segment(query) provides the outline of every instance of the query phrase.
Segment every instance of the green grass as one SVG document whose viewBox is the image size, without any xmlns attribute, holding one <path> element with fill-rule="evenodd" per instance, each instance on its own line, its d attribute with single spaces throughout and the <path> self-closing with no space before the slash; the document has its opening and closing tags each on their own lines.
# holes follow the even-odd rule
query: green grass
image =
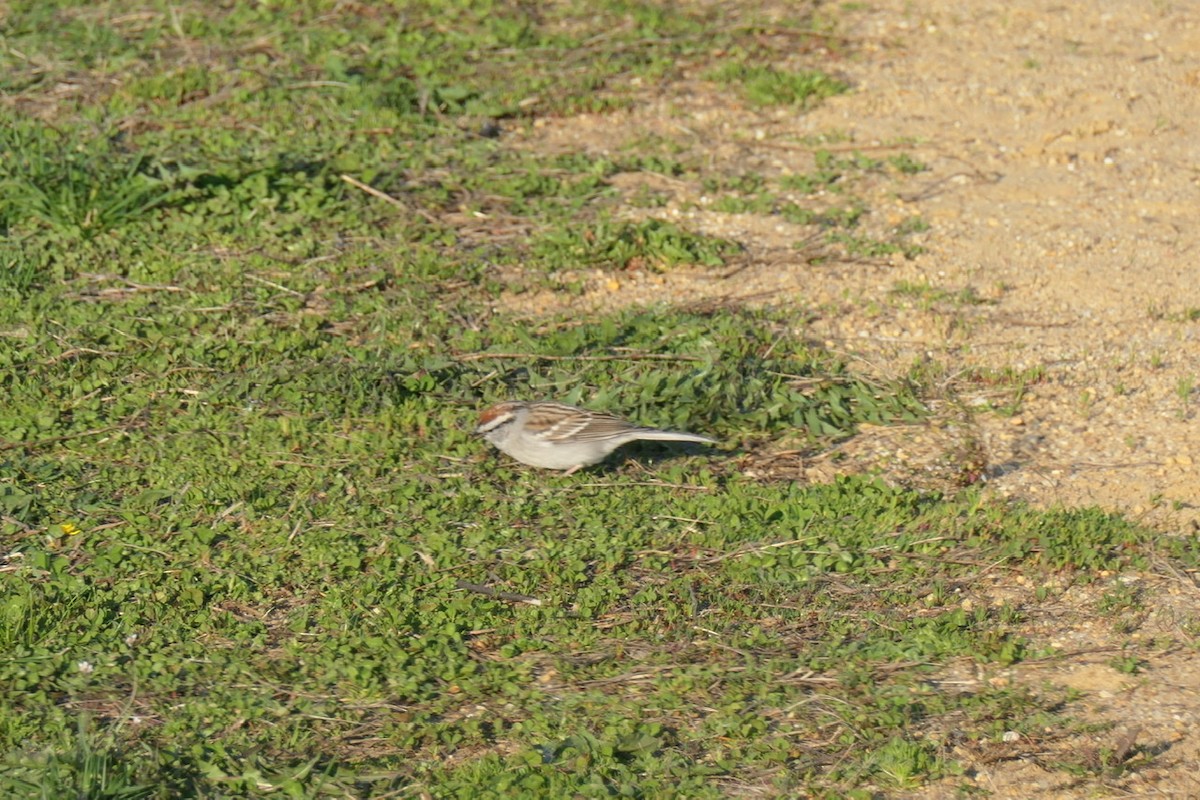
<svg viewBox="0 0 1200 800">
<path fill-rule="evenodd" d="M 952 306 L 968 306 L 981 305 L 987 302 L 981 298 L 973 287 L 967 287 L 954 292 L 934 286 L 926 282 L 899 281 L 895 284 L 890 293 L 894 297 L 910 299 L 921 310 L 928 310 L 940 304 Z M 905 226 L 906 230 L 922 230 L 919 222 Z"/>
<path fill-rule="evenodd" d="M 700 183 L 706 194 L 705 202 L 693 206 L 716 212 L 773 216 L 793 225 L 810 226 L 824 232 L 821 239 L 827 250 L 810 259 L 821 260 L 834 256 L 852 260 L 879 258 L 900 253 L 910 259 L 923 252 L 923 248 L 908 240 L 911 235 L 927 231 L 930 226 L 918 217 L 909 218 L 882 235 L 864 233 L 857 229 L 869 210 L 856 193 L 862 182 L 896 173 L 907 176 L 925 168 L 904 153 L 885 161 L 855 153 L 843 157 L 826 150 L 818 150 L 813 153 L 814 168 L 808 173 L 782 175 L 771 179 L 752 173 L 733 176 L 704 176 Z M 806 234 L 795 242 L 797 249 L 812 250 L 814 238 Z"/>
<path fill-rule="evenodd" d="M 823 99 L 846 92 L 850 88 L 847 83 L 818 70 L 787 71 L 772 66 L 734 61 L 712 71 L 709 75 L 710 79 L 735 87 L 750 104 L 761 106 L 790 105 L 808 107 Z"/>
<path fill-rule="evenodd" d="M 144 216 L 167 201 L 170 186 L 161 176 L 148 174 L 152 168 L 147 156 L 127 154 L 103 139 L 72 141 L 48 127 L 26 125 L 7 129 L 0 136 L 0 150 L 5 156 L 7 178 L 3 184 L 4 196 L 0 220 L 4 230 L 19 228 L 26 222 L 40 223 L 63 237 L 89 239 L 101 233 L 116 229 L 123 221 Z"/>
<path fill-rule="evenodd" d="M 949 689 L 937 680 L 949 663 L 967 662 L 986 672 L 1046 654 L 1027 627 L 1056 598 L 1038 594 L 993 606 L 985 582 L 1013 577 L 1070 584 L 1164 560 L 1192 570 L 1196 544 L 1162 540 L 1122 519 L 1089 509 L 1037 512 L 970 492 L 948 497 L 891 486 L 867 475 L 816 487 L 793 482 L 798 462 L 871 425 L 924 420 L 922 381 L 872 382 L 805 338 L 803 309 L 684 311 L 666 305 L 604 314 L 518 318 L 503 309 L 500 267 L 666 270 L 723 263 L 744 246 L 656 219 L 629 221 L 612 176 L 635 171 L 690 181 L 732 204 L 846 232 L 866 213 L 854 182 L 916 172 L 917 162 L 815 153 L 810 175 L 724 175 L 673 140 L 635 142 L 607 153 L 544 152 L 514 142 L 537 135 L 532 119 L 632 105 L 694 68 L 712 69 L 713 51 L 759 41 L 754 11 L 693 10 L 632 2 L 524 7 L 476 2 L 346 6 L 315 1 L 271 4 L 12 3 L 5 19 L 2 86 L 10 98 L 0 132 L 0 603 L 0 795 L 18 797 L 722 796 L 753 790 L 785 796 L 900 791 L 961 772 L 955 742 L 1006 754 L 1008 730 L 1042 754 L 1076 731 L 1061 693 L 994 684 Z M 716 449 L 645 446 L 570 478 L 524 469 L 471 435 L 479 408 L 509 397 L 554 397 L 720 438 Z M 741 59 L 737 80 L 753 101 L 813 104 L 830 86 Z"/>
<path fill-rule="evenodd" d="M 673 224 L 657 220 L 649 220 L 639 223 L 619 222 L 604 222 L 582 230 L 566 229 L 544 235 L 531 247 L 532 263 L 554 266 L 572 264 L 579 266 L 604 265 L 619 269 L 647 269 L 659 271 L 683 264 L 696 264 L 710 267 L 723 265 L 726 257 L 738 251 L 737 245 L 727 240 L 688 232 Z"/>
<path fill-rule="evenodd" d="M 427 785 L 451 794 L 470 785 L 584 792 L 594 782 L 655 793 L 680 780 L 682 795 L 701 794 L 714 774 L 738 781 L 762 770 L 781 791 L 820 782 L 920 781 L 952 769 L 936 752 L 948 718 L 972 737 L 996 737 L 1014 726 L 1036 737 L 1056 700 L 996 688 L 952 696 L 930 691 L 924 680 L 944 660 L 967 657 L 1000 667 L 1029 655 L 1019 613 L 960 608 L 951 592 L 932 600 L 929 586 L 969 586 L 968 560 L 1020 570 L 1099 570 L 1136 562 L 1147 542 L 1137 528 L 1093 512 L 1037 514 L 972 501 L 946 502 L 856 479 L 817 489 L 758 484 L 681 465 L 660 469 L 661 485 L 646 484 L 638 474 L 614 475 L 605 489 L 583 481 L 550 481 L 487 459 L 444 473 L 410 470 L 416 481 L 353 451 L 389 447 L 376 429 L 343 435 L 345 446 L 323 448 L 331 469 L 313 469 L 315 451 L 332 433 L 318 425 L 289 458 L 282 433 L 264 437 L 262 457 L 211 458 L 172 472 L 189 484 L 145 490 L 125 464 L 77 472 L 64 484 L 103 483 L 112 496 L 58 499 L 48 490 L 16 509 L 22 554 L 5 606 L 7 636 L 0 680 L 9 689 L 5 727 L 16 740 L 44 742 L 44 731 L 74 728 L 84 713 L 101 714 L 160 759 L 133 760 L 108 752 L 134 785 L 221 779 L 233 791 L 292 780 L 308 792 L 327 782 L 341 787 Z M 512 605 L 457 590 L 459 579 L 534 597 L 542 606 Z M 36 455 L 15 459 L 17 469 L 45 480 L 64 465 Z M 126 463 L 154 444 L 134 435 L 117 456 Z M 456 768 L 437 767 L 437 754 L 476 753 Z M 438 458 L 440 445 L 398 458 Z M 55 776 L 79 761 L 56 756 Z"/>
</svg>

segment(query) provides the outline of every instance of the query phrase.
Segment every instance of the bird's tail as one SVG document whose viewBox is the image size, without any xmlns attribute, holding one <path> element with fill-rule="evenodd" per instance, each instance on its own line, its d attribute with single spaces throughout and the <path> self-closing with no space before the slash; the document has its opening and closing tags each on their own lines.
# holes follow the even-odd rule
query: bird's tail
<svg viewBox="0 0 1200 800">
<path fill-rule="evenodd" d="M 687 433 L 646 429 L 644 430 L 639 430 L 637 438 L 641 440 L 672 441 L 712 444 L 717 444 L 717 441 L 711 438 L 699 435 Z"/>
</svg>

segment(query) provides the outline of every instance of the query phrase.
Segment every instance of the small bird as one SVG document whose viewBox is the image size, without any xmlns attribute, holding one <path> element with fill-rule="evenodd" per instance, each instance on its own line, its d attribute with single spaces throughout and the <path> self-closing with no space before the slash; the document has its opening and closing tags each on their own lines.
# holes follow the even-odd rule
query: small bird
<svg viewBox="0 0 1200 800">
<path fill-rule="evenodd" d="M 622 445 L 637 440 L 673 441 L 715 444 L 715 440 L 699 435 L 636 426 L 616 416 L 553 402 L 527 402 L 509 401 L 490 407 L 481 414 L 476 431 L 502 452 L 525 464 L 546 469 L 566 470 L 567 475 L 601 461 Z"/>
</svg>

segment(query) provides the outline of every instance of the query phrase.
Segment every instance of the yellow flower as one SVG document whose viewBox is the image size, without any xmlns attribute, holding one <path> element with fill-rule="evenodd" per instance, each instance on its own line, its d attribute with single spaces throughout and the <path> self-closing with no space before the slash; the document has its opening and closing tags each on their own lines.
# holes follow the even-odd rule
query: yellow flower
<svg viewBox="0 0 1200 800">
<path fill-rule="evenodd" d="M 71 523 L 61 523 L 59 526 L 65 536 L 72 536 L 82 533 L 81 529 Z"/>
</svg>

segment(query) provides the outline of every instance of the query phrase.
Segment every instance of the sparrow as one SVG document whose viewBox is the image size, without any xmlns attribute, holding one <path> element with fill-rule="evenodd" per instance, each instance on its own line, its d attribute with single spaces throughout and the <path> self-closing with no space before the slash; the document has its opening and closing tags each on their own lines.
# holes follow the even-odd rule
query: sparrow
<svg viewBox="0 0 1200 800">
<path fill-rule="evenodd" d="M 563 470 L 569 475 L 584 467 L 598 463 L 624 444 L 637 440 L 673 441 L 715 444 L 715 440 L 704 436 L 637 426 L 616 416 L 553 402 L 530 402 L 508 401 L 492 406 L 481 414 L 476 432 L 501 451 L 522 463 L 539 468 Z"/>
</svg>

